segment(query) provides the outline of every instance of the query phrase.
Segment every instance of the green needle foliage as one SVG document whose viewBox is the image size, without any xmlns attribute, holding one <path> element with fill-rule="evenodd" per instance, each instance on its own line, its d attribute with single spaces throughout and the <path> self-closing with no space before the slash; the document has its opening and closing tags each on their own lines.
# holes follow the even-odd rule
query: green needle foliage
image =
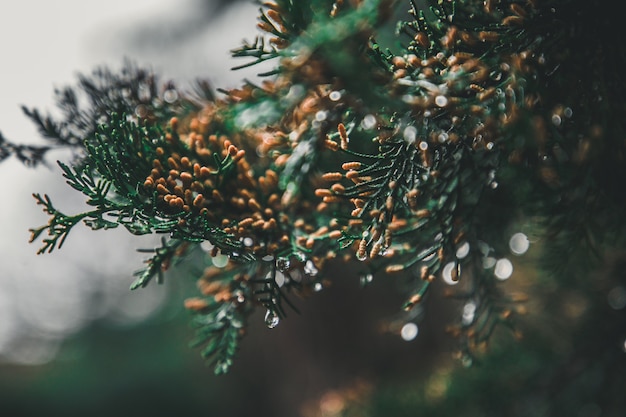
<svg viewBox="0 0 626 417">
<path fill-rule="evenodd" d="M 51 145 L 39 148 L 19 148 L 0 137 L 0 159 L 12 154 L 35 166 L 48 151 L 58 145 L 78 150 L 73 164 L 59 164 L 69 185 L 85 195 L 91 210 L 74 216 L 58 212 L 48 196 L 34 195 L 50 217 L 49 224 L 32 230 L 32 241 L 42 239 L 41 253 L 60 247 L 73 227 L 81 221 L 94 230 L 123 226 L 133 234 L 163 233 L 162 247 L 156 249 L 131 288 L 143 287 L 199 245 L 214 262 L 198 279 L 199 296 L 188 299 L 185 306 L 195 313 L 198 336 L 194 343 L 220 374 L 228 371 L 253 309 L 264 308 L 268 327 L 274 327 L 294 308 L 293 296 L 309 296 L 332 282 L 326 261 L 337 257 L 366 269 L 366 277 L 390 274 L 403 284 L 405 321 L 412 321 L 433 284 L 460 284 L 447 294 L 473 307 L 447 329 L 459 339 L 459 357 L 469 364 L 500 325 L 517 330 L 520 295 L 504 289 L 499 280 L 507 278 L 509 232 L 522 224 L 541 232 L 544 270 L 561 282 L 584 283 L 605 252 L 624 248 L 624 185 L 625 55 L 611 11 L 593 2 L 578 0 L 434 0 L 429 2 L 377 0 L 277 0 L 261 6 L 258 26 L 265 34 L 231 52 L 247 60 L 238 69 L 271 60 L 273 67 L 258 85 L 248 81 L 240 89 L 222 90 L 219 97 L 203 82 L 193 94 L 181 91 L 171 84 L 160 85 L 154 75 L 127 63 L 120 74 L 98 69 L 91 77 L 80 77 L 78 87 L 56 92 L 63 118 L 59 121 L 25 109 Z M 81 107 L 78 94 L 87 96 L 86 107 Z"/>
</svg>

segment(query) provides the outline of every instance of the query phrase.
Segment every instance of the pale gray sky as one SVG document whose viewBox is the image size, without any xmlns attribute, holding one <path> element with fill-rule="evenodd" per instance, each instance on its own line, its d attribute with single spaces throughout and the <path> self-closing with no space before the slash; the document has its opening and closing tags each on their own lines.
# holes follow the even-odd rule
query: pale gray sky
<svg viewBox="0 0 626 417">
<path fill-rule="evenodd" d="M 253 78 L 258 69 L 232 73 L 229 68 L 242 62 L 231 60 L 229 50 L 238 46 L 243 38 L 251 39 L 258 33 L 255 28 L 258 9 L 250 2 L 227 12 L 220 20 L 182 40 L 174 47 L 165 47 L 162 36 L 153 44 L 145 41 L 139 44 L 128 41 L 137 29 L 145 29 L 143 33 L 168 33 L 194 21 L 195 0 L 109 0 L 105 2 L 90 0 L 23 0 L 19 2 L 3 2 L 0 12 L 0 130 L 9 141 L 36 143 L 39 137 L 34 127 L 19 109 L 22 104 L 44 110 L 53 110 L 53 88 L 73 83 L 78 72 L 89 73 L 95 66 L 106 64 L 115 69 L 121 66 L 123 58 L 129 57 L 182 84 L 198 77 L 206 78 L 216 86 L 226 87 L 237 86 L 243 78 Z M 0 209 L 0 228 L 4 236 L 0 240 L 0 360 L 29 364 L 43 363 L 52 358 L 63 338 L 82 328 L 92 319 L 105 316 L 117 321 L 142 320 L 164 300 L 166 288 L 154 285 L 140 291 L 129 292 L 133 271 L 139 268 L 145 256 L 134 251 L 139 247 L 152 247 L 157 240 L 153 237 L 137 238 L 122 230 L 92 232 L 82 225 L 71 233 L 64 247 L 50 255 L 35 256 L 37 245 L 28 244 L 28 228 L 46 223 L 47 218 L 35 204 L 31 194 L 37 192 L 49 194 L 60 208 L 74 213 L 84 209 L 82 196 L 66 187 L 55 164 L 51 171 L 46 168 L 29 169 L 10 159 L 0 164 L 0 175 L 4 180 L 4 197 Z M 98 293 L 105 296 L 95 303 L 93 296 Z M 61 154 L 53 158 L 62 159 L 66 156 Z"/>
</svg>

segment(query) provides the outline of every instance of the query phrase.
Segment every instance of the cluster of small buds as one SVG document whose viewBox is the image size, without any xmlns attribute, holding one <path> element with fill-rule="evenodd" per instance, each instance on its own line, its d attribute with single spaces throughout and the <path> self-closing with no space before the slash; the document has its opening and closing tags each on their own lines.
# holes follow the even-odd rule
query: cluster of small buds
<svg viewBox="0 0 626 417">
<path fill-rule="evenodd" d="M 286 48 L 289 44 L 289 32 L 285 25 L 285 23 L 280 6 L 272 2 L 267 2 L 263 4 L 267 9 L 261 16 L 257 26 L 259 29 L 273 35 L 269 40 L 272 45 L 280 49 Z"/>
<path fill-rule="evenodd" d="M 157 148 L 152 170 L 144 183 L 145 188 L 156 193 L 158 208 L 168 215 L 180 216 L 181 227 L 185 225 L 188 215 L 199 216 L 221 228 L 236 239 L 251 237 L 255 242 L 250 249 L 253 253 L 262 253 L 275 250 L 280 243 L 284 244 L 290 240 L 280 227 L 282 205 L 278 185 L 278 174 L 269 168 L 264 175 L 255 177 L 244 150 L 238 148 L 228 137 L 211 133 L 209 128 L 211 121 L 206 112 L 200 112 L 184 124 L 174 117 L 170 122 L 170 130 L 166 137 L 166 144 Z M 259 233 L 263 234 L 268 239 L 259 239 Z"/>
</svg>

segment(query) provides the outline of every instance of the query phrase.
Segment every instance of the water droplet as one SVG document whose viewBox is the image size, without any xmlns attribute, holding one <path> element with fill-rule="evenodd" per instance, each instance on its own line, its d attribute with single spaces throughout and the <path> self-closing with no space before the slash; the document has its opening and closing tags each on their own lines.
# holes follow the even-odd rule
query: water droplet
<svg viewBox="0 0 626 417">
<path fill-rule="evenodd" d="M 253 246 L 254 242 L 252 238 L 248 237 L 247 237 L 243 239 L 243 242 L 244 246 L 249 247 Z"/>
<path fill-rule="evenodd" d="M 341 92 L 337 91 L 332 91 L 329 95 L 329 99 L 332 101 L 336 101 L 340 100 L 342 95 Z"/>
<path fill-rule="evenodd" d="M 440 107 L 444 107 L 448 104 L 448 100 L 446 97 L 442 95 L 439 95 L 435 97 L 435 104 Z"/>
<path fill-rule="evenodd" d="M 178 94 L 176 90 L 174 89 L 168 89 L 163 93 L 163 97 L 164 101 L 171 104 L 171 103 L 175 102 L 178 98 Z"/>
<path fill-rule="evenodd" d="M 290 88 L 285 98 L 288 101 L 296 101 L 301 99 L 305 93 L 305 87 L 299 84 L 295 84 L 290 87 Z"/>
<path fill-rule="evenodd" d="M 274 279 L 276 284 L 278 287 L 282 287 L 285 283 L 286 279 L 285 275 L 281 272 L 280 271 L 276 271 Z"/>
<path fill-rule="evenodd" d="M 458 284 L 458 273 L 457 266 L 456 262 L 448 262 L 444 267 L 442 273 L 442 277 L 445 283 L 449 285 L 454 285 Z"/>
<path fill-rule="evenodd" d="M 291 266 L 289 258 L 283 257 L 281 257 L 276 260 L 276 267 L 278 270 L 283 272 L 288 270 Z"/>
<path fill-rule="evenodd" d="M 318 282 L 314 284 L 314 291 L 317 292 L 321 291 L 323 288 L 323 284 L 319 282 Z"/>
<path fill-rule="evenodd" d="M 205 240 L 200 243 L 200 245 L 201 249 L 206 252 L 210 252 L 213 250 L 214 246 L 210 241 L 206 240 Z"/>
<path fill-rule="evenodd" d="M 551 119 L 552 123 L 556 126 L 560 126 L 562 121 L 561 116 L 557 114 L 553 114 Z"/>
<path fill-rule="evenodd" d="M 569 107 L 566 107 L 563 112 L 564 116 L 568 118 L 571 118 L 573 114 L 573 110 Z"/>
<path fill-rule="evenodd" d="M 456 252 L 456 256 L 458 259 L 462 259 L 466 257 L 469 253 L 470 249 L 470 246 L 468 242 L 464 242 L 458 247 Z"/>
<path fill-rule="evenodd" d="M 415 323 L 410 322 L 405 324 L 404 324 L 401 330 L 400 334 L 403 340 L 406 341 L 410 341 L 414 340 L 417 336 L 419 332 L 419 328 L 418 327 Z"/>
<path fill-rule="evenodd" d="M 315 120 L 319 122 L 326 120 L 327 116 L 327 111 L 321 110 L 315 113 Z"/>
<path fill-rule="evenodd" d="M 222 268 L 224 267 L 228 264 L 229 258 L 229 257 L 225 255 L 220 253 L 221 254 L 218 254 L 214 257 L 212 257 L 212 265 L 218 268 Z"/>
<path fill-rule="evenodd" d="M 462 319 L 462 324 L 467 326 L 471 324 L 474 320 L 477 307 L 476 303 L 472 301 L 469 301 L 469 302 L 465 304 L 463 308 Z"/>
<path fill-rule="evenodd" d="M 356 256 L 357 260 L 361 261 L 365 261 L 367 258 L 367 253 L 365 252 L 358 252 L 357 250 Z"/>
<path fill-rule="evenodd" d="M 464 355 L 462 359 L 461 360 L 462 365 L 467 368 L 471 367 L 473 363 L 473 361 L 472 357 L 468 355 Z"/>
<path fill-rule="evenodd" d="M 485 269 L 489 269 L 495 266 L 497 261 L 494 257 L 484 257 L 482 262 L 484 270 Z"/>
<path fill-rule="evenodd" d="M 147 116 L 148 114 L 148 109 L 145 105 L 141 104 L 140 104 L 136 106 L 135 111 L 135 115 L 140 118 L 143 118 Z"/>
<path fill-rule="evenodd" d="M 424 141 L 420 141 L 418 145 L 418 148 L 423 151 L 427 150 L 428 148 L 428 143 Z"/>
<path fill-rule="evenodd" d="M 485 256 L 486 256 L 491 252 L 491 248 L 487 243 L 483 241 L 479 241 L 478 244 L 478 248 L 481 253 Z"/>
<path fill-rule="evenodd" d="M 417 129 L 413 126 L 408 126 L 404 129 L 403 136 L 404 139 L 407 143 L 412 144 L 415 142 L 417 135 Z"/>
<path fill-rule="evenodd" d="M 145 102 L 146 101 L 150 100 L 150 99 L 152 95 L 151 90 L 149 86 L 143 83 L 141 85 L 140 83 L 137 93 L 137 95 L 140 100 Z"/>
<path fill-rule="evenodd" d="M 262 260 L 266 262 L 269 262 L 274 260 L 274 256 L 272 255 L 264 255 L 266 256 L 262 257 Z"/>
<path fill-rule="evenodd" d="M 438 136 L 438 141 L 441 143 L 445 143 L 449 138 L 449 136 L 447 132 L 441 132 Z"/>
<path fill-rule="evenodd" d="M 369 273 L 364 273 L 360 275 L 359 279 L 362 286 L 366 286 L 372 282 L 373 280 L 373 274 Z"/>
<path fill-rule="evenodd" d="M 264 320 L 268 328 L 272 329 L 276 327 L 279 324 L 280 320 L 279 316 L 277 315 L 275 311 L 268 309 L 266 312 Z"/>
<path fill-rule="evenodd" d="M 530 243 L 528 237 L 524 233 L 518 232 L 511 237 L 509 241 L 509 247 L 512 253 L 517 255 L 521 255 L 525 253 L 529 248 Z"/>
<path fill-rule="evenodd" d="M 316 276 L 318 273 L 319 272 L 313 261 L 309 260 L 307 260 L 305 264 L 304 269 L 305 274 L 312 276 Z"/>
<path fill-rule="evenodd" d="M 376 125 L 376 118 L 373 114 L 369 114 L 365 116 L 361 122 L 361 126 L 363 129 L 368 130 L 373 129 Z"/>
<path fill-rule="evenodd" d="M 513 270 L 513 265 L 509 259 L 505 258 L 500 258 L 502 259 L 497 260 L 495 264 L 494 274 L 497 278 L 501 280 L 505 280 L 509 278 L 512 274 Z"/>
<path fill-rule="evenodd" d="M 616 310 L 620 310 L 626 307 L 626 288 L 620 285 L 615 287 L 610 290 L 607 297 L 610 307 Z"/>
</svg>

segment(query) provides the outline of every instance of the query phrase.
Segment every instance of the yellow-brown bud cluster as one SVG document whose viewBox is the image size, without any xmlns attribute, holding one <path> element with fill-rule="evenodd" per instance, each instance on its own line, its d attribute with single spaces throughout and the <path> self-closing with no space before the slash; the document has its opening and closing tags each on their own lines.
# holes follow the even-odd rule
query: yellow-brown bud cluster
<svg viewBox="0 0 626 417">
<path fill-rule="evenodd" d="M 282 209 L 281 199 L 278 193 L 278 175 L 271 169 L 266 170 L 265 175 L 255 176 L 247 159 L 245 150 L 241 149 L 227 136 L 213 133 L 214 128 L 211 109 L 206 109 L 183 122 L 174 117 L 170 122 L 170 131 L 163 146 L 157 148 L 152 170 L 144 182 L 144 187 L 156 193 L 158 208 L 168 215 L 180 217 L 183 226 L 189 216 L 199 216 L 221 228 L 236 239 L 248 237 L 254 240 L 250 250 L 261 253 L 273 249 L 263 246 L 268 241 L 274 246 L 279 242 L 289 240 L 280 229 L 278 214 Z"/>
</svg>

